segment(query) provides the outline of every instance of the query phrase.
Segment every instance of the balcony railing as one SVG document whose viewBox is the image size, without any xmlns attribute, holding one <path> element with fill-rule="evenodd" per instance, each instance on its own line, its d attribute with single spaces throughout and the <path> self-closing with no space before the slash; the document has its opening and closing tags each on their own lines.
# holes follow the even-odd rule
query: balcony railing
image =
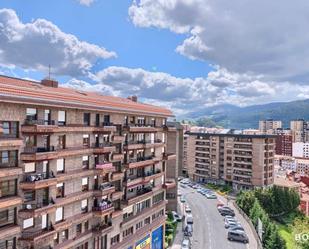
<svg viewBox="0 0 309 249">
<path fill-rule="evenodd" d="M 97 188 L 97 190 L 106 190 L 114 187 L 114 185 L 110 183 L 104 183 L 100 184 Z"/>
<path fill-rule="evenodd" d="M 115 171 L 115 168 L 112 163 L 108 162 L 100 164 L 98 164 L 96 165 L 96 169 L 99 169 L 107 171 Z"/>
<path fill-rule="evenodd" d="M 24 149 L 24 153 L 41 153 L 52 152 L 56 151 L 56 150 L 55 146 L 45 147 L 39 147 L 33 146 L 31 147 L 25 147 Z"/>
<path fill-rule="evenodd" d="M 95 206 L 91 209 L 94 211 L 101 211 L 101 212 L 109 209 L 113 207 L 113 203 L 110 201 L 104 201 L 100 202 L 97 206 Z"/>
<path fill-rule="evenodd" d="M 93 143 L 92 146 L 94 148 L 102 148 L 106 147 L 113 146 L 111 142 L 106 142 L 102 143 Z"/>
<path fill-rule="evenodd" d="M 151 156 L 146 156 L 142 157 L 128 159 L 130 160 L 127 162 L 132 163 L 139 162 L 153 159 L 155 157 Z"/>
<path fill-rule="evenodd" d="M 26 119 L 25 121 L 25 125 L 55 125 L 53 126 L 58 125 L 58 122 L 56 120 L 52 120 L 36 119 L 38 120 L 30 119 Z"/>
<path fill-rule="evenodd" d="M 48 179 L 55 178 L 54 174 L 52 171 L 50 172 L 39 173 L 26 175 L 24 177 L 24 181 L 27 182 L 34 182 Z"/>
<path fill-rule="evenodd" d="M 22 205 L 22 209 L 27 210 L 33 210 L 45 207 L 49 205 L 51 205 L 55 204 L 54 200 L 52 198 L 48 200 L 44 200 L 40 202 L 34 203 L 28 203 L 30 204 L 25 203 Z"/>
</svg>

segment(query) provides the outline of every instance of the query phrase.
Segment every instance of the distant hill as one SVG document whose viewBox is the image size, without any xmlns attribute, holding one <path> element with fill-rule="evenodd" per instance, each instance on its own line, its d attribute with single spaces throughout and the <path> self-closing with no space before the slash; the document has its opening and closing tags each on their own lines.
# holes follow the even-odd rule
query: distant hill
<svg viewBox="0 0 309 249">
<path fill-rule="evenodd" d="M 227 104 L 215 106 L 207 108 L 200 112 L 193 112 L 188 116 L 195 120 L 206 117 L 214 122 L 218 125 L 227 128 L 245 129 L 248 128 L 258 128 L 258 120 L 269 119 L 282 120 L 284 127 L 289 127 L 289 122 L 293 119 L 297 119 L 301 118 L 309 120 L 309 99 L 305 100 L 286 102 L 278 102 L 260 105 L 256 105 L 244 107 L 239 107 Z"/>
</svg>

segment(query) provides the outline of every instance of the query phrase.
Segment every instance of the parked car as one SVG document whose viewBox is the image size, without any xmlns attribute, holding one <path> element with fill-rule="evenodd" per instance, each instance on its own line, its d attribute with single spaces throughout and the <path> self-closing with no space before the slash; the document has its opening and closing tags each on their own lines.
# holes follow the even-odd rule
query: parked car
<svg viewBox="0 0 309 249">
<path fill-rule="evenodd" d="M 178 222 L 181 222 L 182 220 L 181 216 L 177 213 L 178 212 L 173 211 L 172 212 L 174 219 L 175 220 Z"/>
<path fill-rule="evenodd" d="M 188 215 L 187 213 L 186 219 L 186 223 L 187 225 L 190 224 L 192 225 L 193 223 L 193 217 L 191 213 L 189 213 Z"/>
<path fill-rule="evenodd" d="M 228 220 L 225 222 L 225 227 L 226 229 L 232 226 L 236 226 L 241 224 L 235 220 L 230 220 L 232 219 Z"/>
<path fill-rule="evenodd" d="M 184 236 L 191 237 L 192 237 L 193 233 L 193 226 L 190 224 L 186 225 L 186 226 L 184 230 Z"/>
<path fill-rule="evenodd" d="M 235 225 L 233 225 L 229 227 L 229 231 L 237 231 L 235 230 L 240 231 L 244 231 L 244 228 L 239 224 Z"/>
<path fill-rule="evenodd" d="M 227 215 L 235 217 L 233 216 L 235 216 L 235 212 L 231 209 L 221 208 L 220 211 L 219 211 L 222 216 L 226 216 Z"/>
<path fill-rule="evenodd" d="M 185 211 L 187 214 L 192 212 L 190 207 L 188 205 L 185 207 Z"/>
<path fill-rule="evenodd" d="M 228 240 L 233 241 L 239 241 L 244 243 L 248 243 L 249 241 L 248 237 L 245 232 L 241 231 L 229 231 L 228 234 Z"/>
<path fill-rule="evenodd" d="M 183 188 L 184 188 L 188 187 L 183 183 L 182 183 L 179 185 Z"/>
<path fill-rule="evenodd" d="M 191 240 L 190 242 L 189 238 L 184 238 L 182 242 L 181 249 L 191 249 Z"/>
<path fill-rule="evenodd" d="M 185 203 L 186 201 L 184 197 L 185 196 L 181 196 L 180 201 L 181 203 Z"/>
<path fill-rule="evenodd" d="M 217 199 L 217 196 L 213 193 L 207 193 L 206 195 L 207 199 Z"/>
</svg>

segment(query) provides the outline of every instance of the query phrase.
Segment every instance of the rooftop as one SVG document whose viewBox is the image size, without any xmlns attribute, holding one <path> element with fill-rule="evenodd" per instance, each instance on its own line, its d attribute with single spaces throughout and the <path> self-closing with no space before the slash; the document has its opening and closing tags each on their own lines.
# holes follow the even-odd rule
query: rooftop
<svg viewBox="0 0 309 249">
<path fill-rule="evenodd" d="M 101 110 L 113 112 L 124 112 L 140 114 L 150 114 L 154 116 L 162 116 L 167 117 L 174 116 L 170 110 L 156 106 L 133 101 L 132 99 L 123 98 L 112 96 L 106 96 L 99 93 L 93 92 L 80 91 L 75 89 L 64 87 L 54 87 L 42 85 L 40 82 L 16 78 L 0 75 L 0 102 L 19 103 L 23 104 L 24 103 L 36 105 L 45 105 L 63 107 L 64 105 L 68 108 L 75 108 L 93 110 Z"/>
</svg>

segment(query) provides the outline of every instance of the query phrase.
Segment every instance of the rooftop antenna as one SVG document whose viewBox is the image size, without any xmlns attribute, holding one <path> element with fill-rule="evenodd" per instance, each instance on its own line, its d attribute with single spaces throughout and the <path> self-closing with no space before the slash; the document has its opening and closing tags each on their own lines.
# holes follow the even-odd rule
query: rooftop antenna
<svg viewBox="0 0 309 249">
<path fill-rule="evenodd" d="M 51 79 L 50 75 L 51 77 L 51 65 L 49 63 L 49 70 L 48 77 L 49 81 Z"/>
</svg>

